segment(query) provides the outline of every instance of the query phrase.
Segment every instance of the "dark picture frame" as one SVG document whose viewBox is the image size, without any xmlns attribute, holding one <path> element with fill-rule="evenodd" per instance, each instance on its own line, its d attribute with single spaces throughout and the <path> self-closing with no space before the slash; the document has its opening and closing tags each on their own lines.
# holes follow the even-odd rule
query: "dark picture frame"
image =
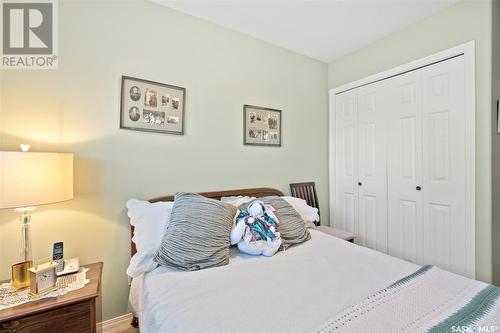
<svg viewBox="0 0 500 333">
<path fill-rule="evenodd" d="M 183 135 L 184 131 L 186 88 L 144 79 L 128 76 L 122 76 L 121 81 L 120 124 L 121 129 L 149 132 Z"/>
<path fill-rule="evenodd" d="M 250 105 L 243 105 L 243 141 L 244 145 L 265 146 L 270 146 L 281 147 L 282 117 L 282 111 L 275 109 Z"/>
</svg>

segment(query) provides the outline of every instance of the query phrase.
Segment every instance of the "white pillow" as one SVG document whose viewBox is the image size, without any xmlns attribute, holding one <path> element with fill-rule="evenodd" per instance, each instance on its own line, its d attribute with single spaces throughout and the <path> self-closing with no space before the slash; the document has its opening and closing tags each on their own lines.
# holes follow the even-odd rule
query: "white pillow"
<svg viewBox="0 0 500 333">
<path fill-rule="evenodd" d="M 256 197 L 242 196 L 229 196 L 227 197 L 221 197 L 220 201 L 230 204 L 237 207 L 242 206 L 240 205 L 245 204 L 257 199 Z"/>
<path fill-rule="evenodd" d="M 170 216 L 174 202 L 162 202 L 152 203 L 145 201 L 135 199 L 131 199 L 127 201 L 128 215 L 130 219 L 130 224 L 135 227 L 132 241 L 136 244 L 137 253 L 131 258 L 130 263 L 127 269 L 127 273 L 130 277 L 134 278 L 138 277 L 142 273 L 151 271 L 159 265 L 153 260 L 161 244 L 162 239 L 170 220 Z"/>
<path fill-rule="evenodd" d="M 308 225 L 308 226 L 314 226 L 314 222 L 319 220 L 318 209 L 313 207 L 309 206 L 305 200 L 295 197 L 283 196 L 281 198 L 288 202 L 301 216 Z M 231 204 L 234 206 L 238 207 L 241 205 L 249 202 L 256 199 L 255 197 L 241 196 L 232 196 L 230 197 L 222 197 L 221 201 Z"/>
<path fill-rule="evenodd" d="M 283 196 L 281 198 L 288 202 L 301 216 L 307 223 L 311 223 L 319 221 L 319 209 L 309 206 L 305 200 L 295 197 Z"/>
</svg>

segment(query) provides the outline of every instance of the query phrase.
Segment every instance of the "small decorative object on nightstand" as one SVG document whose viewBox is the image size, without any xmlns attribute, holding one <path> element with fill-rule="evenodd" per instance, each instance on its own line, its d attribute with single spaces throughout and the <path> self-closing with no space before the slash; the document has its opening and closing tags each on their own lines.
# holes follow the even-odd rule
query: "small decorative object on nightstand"
<svg viewBox="0 0 500 333">
<path fill-rule="evenodd" d="M 91 281 L 79 289 L 71 291 L 63 295 L 25 303 L 20 305 L 0 310 L 0 332 L 4 333 L 11 332 L 86 332 L 95 333 L 97 329 L 96 326 L 97 317 L 96 308 L 96 302 L 99 298 L 101 290 L 101 278 L 103 263 L 100 262 L 82 266 L 90 269 L 86 274 L 86 278 Z"/>
<path fill-rule="evenodd" d="M 53 290 L 56 289 L 56 281 L 57 279 L 56 268 L 58 265 L 56 262 L 50 261 L 41 265 L 37 265 L 29 269 L 30 279 L 30 295 L 36 296 L 42 294 L 44 294 Z"/>
<path fill-rule="evenodd" d="M 314 229 L 338 238 L 354 243 L 355 235 L 346 231 L 327 226 L 318 226 L 314 228 Z"/>
</svg>

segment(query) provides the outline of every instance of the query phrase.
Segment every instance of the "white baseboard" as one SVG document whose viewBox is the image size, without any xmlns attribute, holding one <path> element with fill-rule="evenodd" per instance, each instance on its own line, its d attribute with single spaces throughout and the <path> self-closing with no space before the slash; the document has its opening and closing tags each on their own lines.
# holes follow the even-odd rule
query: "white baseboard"
<svg viewBox="0 0 500 333">
<path fill-rule="evenodd" d="M 97 323 L 97 331 L 98 333 L 102 333 L 110 330 L 124 324 L 125 323 L 130 323 L 133 317 L 132 313 L 127 313 L 127 314 L 113 318 L 110 319 L 99 323 Z"/>
</svg>

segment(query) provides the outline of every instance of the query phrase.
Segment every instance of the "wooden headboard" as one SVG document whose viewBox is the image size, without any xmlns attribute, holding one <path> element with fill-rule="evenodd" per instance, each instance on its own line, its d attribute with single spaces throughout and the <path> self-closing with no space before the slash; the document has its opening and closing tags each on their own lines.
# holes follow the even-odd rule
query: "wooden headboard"
<svg viewBox="0 0 500 333">
<path fill-rule="evenodd" d="M 283 196 L 282 192 L 276 189 L 270 188 L 252 188 L 248 189 L 228 190 L 221 191 L 207 192 L 198 193 L 208 198 L 211 198 L 219 200 L 221 197 L 232 196 L 247 196 L 254 197 L 277 196 Z M 168 195 L 148 200 L 152 203 L 163 201 L 174 201 L 174 195 Z M 136 249 L 135 245 L 131 240 L 131 257 L 136 253 Z M 134 229 L 131 225 L 131 237 L 133 237 Z"/>
</svg>

